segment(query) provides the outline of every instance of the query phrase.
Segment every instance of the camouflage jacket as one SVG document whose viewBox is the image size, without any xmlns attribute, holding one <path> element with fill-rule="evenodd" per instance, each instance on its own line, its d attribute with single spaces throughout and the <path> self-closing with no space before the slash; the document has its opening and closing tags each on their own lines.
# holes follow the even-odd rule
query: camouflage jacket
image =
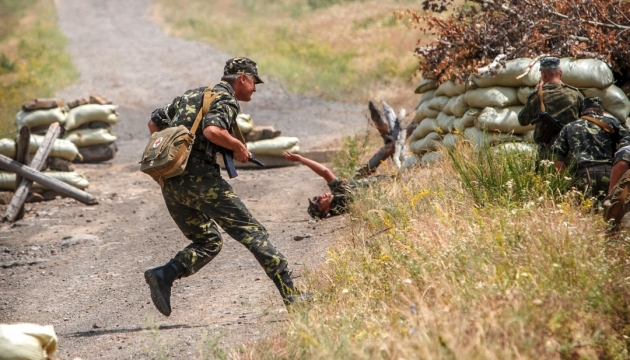
<svg viewBox="0 0 630 360">
<path fill-rule="evenodd" d="M 543 87 L 543 100 L 545 107 L 545 111 L 563 124 L 567 124 L 579 118 L 581 109 L 583 105 L 584 96 L 577 88 L 558 82 L 546 83 Z M 537 91 L 533 91 L 528 97 L 527 102 L 518 115 L 518 120 L 521 125 L 529 125 L 537 116 L 540 110 L 540 102 L 537 95 Z M 549 125 L 543 122 L 536 124 L 534 132 L 534 141 L 541 144 L 543 135 Z"/>
<path fill-rule="evenodd" d="M 353 190 L 358 188 L 367 187 L 382 179 L 394 178 L 393 176 L 388 174 L 382 174 L 365 178 L 349 180 L 345 185 L 342 180 L 338 176 L 327 184 L 331 192 L 334 196 L 331 206 L 331 216 L 338 215 L 346 212 L 348 202 L 352 200 L 353 195 Z"/>
<path fill-rule="evenodd" d="M 586 114 L 612 126 L 619 128 L 619 135 L 617 138 L 617 144 L 612 144 L 612 136 L 597 125 L 584 119 L 577 120 L 567 125 L 561 130 L 552 147 L 553 159 L 562 161 L 567 165 L 571 164 L 578 168 L 583 168 L 588 166 L 603 165 L 611 165 L 613 161 L 613 157 L 620 140 L 628 135 L 629 131 L 625 124 L 621 124 L 615 119 L 589 112 Z"/>
<path fill-rule="evenodd" d="M 193 147 L 193 152 L 201 152 L 205 151 L 205 146 L 202 142 L 205 138 L 203 135 L 203 129 L 208 126 L 217 126 L 227 130 L 230 130 L 240 110 L 240 106 L 233 89 L 229 83 L 222 81 L 213 87 L 213 91 L 221 94 L 215 99 L 210 107 L 208 114 L 205 115 L 195 134 L 195 141 Z M 183 95 L 177 97 L 169 104 L 164 107 L 154 110 L 151 116 L 151 120 L 161 129 L 170 126 L 176 126 L 183 125 L 190 129 L 201 107 L 204 93 L 206 87 L 202 87 L 186 91 Z M 207 159 L 213 161 L 215 159 Z"/>
</svg>

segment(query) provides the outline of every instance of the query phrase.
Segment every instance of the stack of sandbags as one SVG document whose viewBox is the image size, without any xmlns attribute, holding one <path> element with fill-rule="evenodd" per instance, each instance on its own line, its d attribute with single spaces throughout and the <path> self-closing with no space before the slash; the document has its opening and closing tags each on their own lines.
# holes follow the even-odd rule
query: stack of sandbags
<svg viewBox="0 0 630 360">
<path fill-rule="evenodd" d="M 89 184 L 87 178 L 82 174 L 75 172 L 72 162 L 81 158 L 78 148 L 70 141 L 63 139 L 55 139 L 52 149 L 46 161 L 43 172 L 44 174 L 66 183 L 80 189 L 85 189 Z M 0 154 L 15 159 L 17 152 L 17 144 L 14 139 L 0 139 Z M 15 186 L 16 175 L 11 172 L 0 172 L 0 191 L 14 191 Z M 44 136 L 38 135 L 31 135 L 29 146 L 29 158 L 32 159 L 44 140 Z M 34 183 L 31 188 L 33 193 L 37 193 L 42 199 L 53 199 L 58 194 L 48 191 L 38 183 Z"/>
<path fill-rule="evenodd" d="M 281 131 L 275 129 L 271 126 L 255 126 L 250 115 L 246 114 L 239 114 L 237 117 L 237 123 L 241 132 L 244 136 L 248 150 L 258 155 L 281 156 L 284 151 L 299 152 L 299 139 L 295 137 L 289 137 L 281 136 Z"/>
<path fill-rule="evenodd" d="M 438 86 L 435 80 L 424 79 L 415 91 L 422 94 L 414 115 L 413 121 L 417 126 L 410 138 L 410 148 L 420 163 L 428 163 L 436 159 L 435 151 L 441 146 L 452 148 L 459 142 L 465 140 L 477 146 L 491 146 L 507 142 L 522 142 L 533 143 L 533 125 L 521 126 L 518 122 L 518 114 L 540 80 L 540 74 L 538 62 L 534 65 L 529 73 L 519 79 L 515 79 L 525 72 L 532 59 L 521 58 L 509 61 L 494 75 L 474 75 L 464 84 L 448 81 Z M 587 96 L 598 96 L 604 100 L 604 107 L 608 116 L 612 116 L 623 122 L 630 112 L 630 101 L 623 90 L 613 85 L 614 79 L 612 71 L 603 61 L 589 59 L 575 60 L 568 58 L 562 58 L 560 66 L 563 71 L 562 82 L 578 88 Z"/>
<path fill-rule="evenodd" d="M 112 104 L 112 102 L 99 95 L 91 95 L 88 97 L 82 98 L 67 102 L 68 114 L 64 127 L 66 131 L 64 138 L 76 145 L 82 157 L 82 162 L 87 163 L 96 163 L 111 160 L 115 155 L 117 148 L 115 143 L 116 137 L 111 130 L 111 126 L 117 123 L 119 118 L 117 111 L 118 106 Z"/>
<path fill-rule="evenodd" d="M 68 111 L 61 99 L 53 99 L 35 98 L 23 104 L 21 109 L 16 115 L 15 120 L 18 131 L 24 126 L 28 127 L 32 134 L 44 134 L 52 123 L 58 122 L 62 126 L 63 126 L 68 116 Z"/>
</svg>

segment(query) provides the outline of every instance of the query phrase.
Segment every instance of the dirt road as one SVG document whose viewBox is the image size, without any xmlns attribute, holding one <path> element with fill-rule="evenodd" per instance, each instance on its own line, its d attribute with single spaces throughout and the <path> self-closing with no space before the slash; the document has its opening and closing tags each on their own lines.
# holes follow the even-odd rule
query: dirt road
<svg viewBox="0 0 630 360">
<path fill-rule="evenodd" d="M 168 357 L 178 359 L 200 358 L 206 340 L 219 340 L 222 345 L 239 345 L 274 331 L 285 318 L 286 311 L 272 283 L 248 251 L 226 235 L 222 253 L 199 273 L 176 283 L 173 290 L 173 314 L 168 318 L 161 316 L 153 307 L 142 274 L 145 269 L 164 263 L 187 243 L 167 213 L 157 184 L 138 171 L 137 161 L 148 137 L 146 122 L 151 111 L 187 89 L 217 82 L 228 55 L 202 44 L 168 37 L 149 19 L 150 0 L 56 0 L 59 24 L 69 40 L 69 50 L 82 77 L 76 84 L 57 94 L 67 100 L 93 93 L 103 94 L 119 105 L 120 123 L 113 128 L 118 136 L 119 153 L 113 163 L 77 166 L 91 181 L 88 191 L 99 199 L 100 205 L 88 207 L 70 199 L 60 199 L 43 203 L 27 204 L 27 217 L 16 224 L 0 226 L 0 323 L 28 322 L 53 325 L 59 337 L 59 358 L 64 359 L 151 359 Z M 303 166 L 255 171 L 242 171 L 232 184 L 251 211 L 267 228 L 276 247 L 287 256 L 296 275 L 318 266 L 324 260 L 326 248 L 333 242 L 334 232 L 344 228 L 343 217 L 319 223 L 310 222 L 305 210 L 308 195 L 324 190 L 325 184 Z M 302 150 L 322 148 L 365 124 L 364 106 L 335 103 L 289 94 L 278 80 L 264 76 L 264 69 L 260 69 L 266 84 L 259 87 L 251 103 L 243 104 L 243 112 L 251 114 L 258 125 L 274 125 L 287 135 L 300 137 Z M 311 236 L 299 242 L 292 239 L 307 234 Z"/>
</svg>

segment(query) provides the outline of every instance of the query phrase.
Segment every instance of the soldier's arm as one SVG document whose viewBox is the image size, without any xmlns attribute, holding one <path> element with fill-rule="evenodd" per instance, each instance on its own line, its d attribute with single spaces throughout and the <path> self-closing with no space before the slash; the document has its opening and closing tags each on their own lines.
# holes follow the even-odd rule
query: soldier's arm
<svg viewBox="0 0 630 360">
<path fill-rule="evenodd" d="M 282 154 L 286 159 L 290 161 L 299 162 L 308 167 L 314 172 L 321 177 L 328 183 L 335 179 L 335 176 L 332 171 L 323 165 L 313 160 L 304 157 L 300 155 L 291 153 L 291 152 L 286 151 Z"/>
<path fill-rule="evenodd" d="M 566 166 L 566 159 L 568 155 L 569 151 L 569 146 L 567 138 L 567 127 L 564 127 L 559 134 L 551 148 L 552 157 L 555 162 L 555 166 L 557 171 L 563 171 Z"/>
<path fill-rule="evenodd" d="M 518 121 L 520 125 L 524 126 L 529 125 L 534 118 L 531 111 L 532 107 L 532 102 L 531 102 L 528 97 L 528 100 L 524 107 L 521 110 L 518 115 Z"/>
</svg>

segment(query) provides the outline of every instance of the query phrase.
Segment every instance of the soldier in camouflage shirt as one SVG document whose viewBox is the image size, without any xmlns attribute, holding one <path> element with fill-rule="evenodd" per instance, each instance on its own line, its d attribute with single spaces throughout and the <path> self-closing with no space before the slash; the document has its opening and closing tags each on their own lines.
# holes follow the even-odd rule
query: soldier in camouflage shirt
<svg viewBox="0 0 630 360">
<path fill-rule="evenodd" d="M 317 162 L 286 151 L 283 155 L 288 160 L 302 163 L 324 179 L 331 191 L 330 193 L 324 193 L 309 199 L 309 204 L 307 211 L 311 217 L 321 219 L 331 216 L 341 215 L 347 211 L 348 202 L 352 200 L 353 190 L 362 187 L 366 187 L 371 185 L 382 179 L 393 178 L 393 175 L 384 174 L 363 178 L 362 177 L 377 170 L 374 168 L 367 172 L 362 169 L 357 172 L 354 179 L 350 180 L 342 179 L 334 175 L 332 171 L 323 165 Z M 391 156 L 395 148 L 385 146 L 384 149 L 391 149 Z"/>
<path fill-rule="evenodd" d="M 601 99 L 597 97 L 584 98 L 584 109 L 581 114 L 581 118 L 563 127 L 551 148 L 557 169 L 561 170 L 567 166 L 571 165 L 576 187 L 587 195 L 593 196 L 601 202 L 608 192 L 610 181 L 610 175 L 614 154 L 621 138 L 629 134 L 626 126 L 615 119 L 604 115 L 603 103 Z M 604 127 L 614 133 L 607 132 Z"/>
<path fill-rule="evenodd" d="M 566 124 L 579 118 L 580 111 L 583 104 L 583 95 L 577 88 L 567 85 L 561 82 L 562 71 L 559 67 L 560 63 L 560 59 L 553 57 L 545 57 L 540 62 L 540 67 L 543 92 L 543 102 L 547 113 L 562 123 Z M 538 115 L 541 110 L 537 91 L 533 91 L 528 97 L 527 102 L 518 115 L 518 120 L 521 125 L 529 125 Z M 550 125 L 544 122 L 536 123 L 534 133 L 534 140 L 538 145 L 538 153 L 540 159 L 551 160 L 551 156 L 550 149 L 555 140 L 555 136 L 547 142 L 543 142 L 543 135 Z"/>
<path fill-rule="evenodd" d="M 214 100 L 198 129 L 191 153 L 184 171 L 181 175 L 165 179 L 162 193 L 170 215 L 183 233 L 192 242 L 165 265 L 145 271 L 145 280 L 149 284 L 153 303 L 160 312 L 167 316 L 171 313 L 170 297 L 172 284 L 176 280 L 196 273 L 213 259 L 221 251 L 222 243 L 219 227 L 246 247 L 252 253 L 279 290 L 284 302 L 288 305 L 303 298 L 291 280 L 286 258 L 269 242 L 267 231 L 251 214 L 229 184 L 221 177 L 215 151 L 205 151 L 214 144 L 232 150 L 237 161 L 247 162 L 251 155 L 244 144 L 230 134 L 240 108 L 239 101 L 249 101 L 258 83 L 262 83 L 255 62 L 246 58 L 234 58 L 227 61 L 221 82 L 213 87 L 212 91 L 220 93 Z M 205 87 L 188 91 L 176 98 L 167 106 L 154 111 L 148 124 L 151 133 L 169 126 L 183 125 L 190 128 L 202 106 Z"/>
</svg>

